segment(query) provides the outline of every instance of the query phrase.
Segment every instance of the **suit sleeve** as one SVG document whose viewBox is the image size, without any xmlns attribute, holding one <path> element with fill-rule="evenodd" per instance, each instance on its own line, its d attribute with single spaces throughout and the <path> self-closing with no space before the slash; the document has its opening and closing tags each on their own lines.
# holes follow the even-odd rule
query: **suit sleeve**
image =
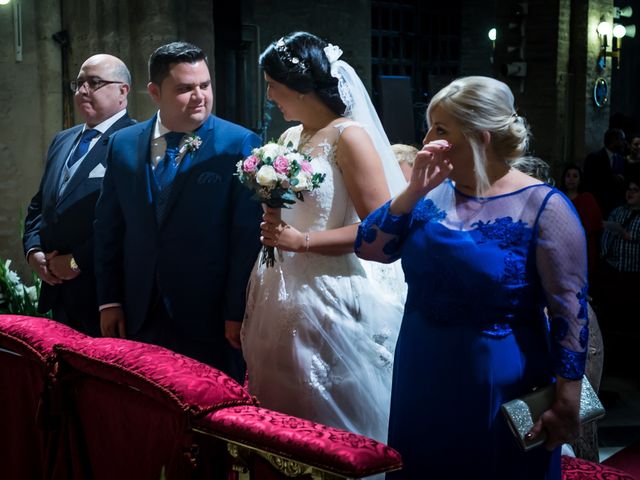
<svg viewBox="0 0 640 480">
<path fill-rule="evenodd" d="M 260 224 L 262 212 L 260 203 L 252 199 L 250 190 L 242 185 L 238 179 L 234 177 L 231 189 L 231 203 L 233 210 L 231 214 L 231 227 L 229 231 L 229 241 L 230 249 L 227 288 L 225 296 L 224 320 L 242 321 L 244 314 L 247 284 L 260 248 Z M 248 156 L 253 148 L 261 145 L 260 137 L 250 132 L 244 137 L 242 145 L 242 157 Z"/>
<path fill-rule="evenodd" d="M 59 138 L 59 133 L 50 144 L 47 156 L 47 163 L 37 192 L 32 199 L 28 207 L 24 223 L 23 244 L 25 258 L 29 250 L 36 248 L 40 250 L 41 246 L 40 232 L 42 219 L 42 199 L 44 182 L 47 177 L 52 164 L 51 159 L 52 151 L 53 147 L 57 142 Z"/>
<path fill-rule="evenodd" d="M 94 224 L 94 263 L 97 286 L 98 305 L 123 302 L 123 264 L 124 220 L 117 192 L 115 178 L 117 174 L 117 168 L 115 164 L 113 152 L 114 135 L 110 138 L 107 156 L 107 168 L 103 181 L 101 193 L 96 206 L 96 214 Z"/>
</svg>

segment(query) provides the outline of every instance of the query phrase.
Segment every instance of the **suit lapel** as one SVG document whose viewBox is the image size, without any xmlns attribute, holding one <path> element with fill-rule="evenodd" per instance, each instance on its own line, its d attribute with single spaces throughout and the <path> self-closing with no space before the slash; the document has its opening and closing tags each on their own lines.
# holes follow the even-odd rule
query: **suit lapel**
<svg viewBox="0 0 640 480">
<path fill-rule="evenodd" d="M 132 160 L 136 163 L 133 170 L 136 172 L 133 186 L 136 197 L 135 201 L 140 204 L 142 210 L 142 214 L 150 224 L 157 226 L 155 212 L 153 193 L 151 185 L 151 169 L 150 165 L 151 151 L 151 139 L 156 120 L 156 115 L 154 115 L 144 128 L 139 132 L 135 153 Z M 143 201 L 139 202 L 141 196 L 143 197 Z"/>
<path fill-rule="evenodd" d="M 58 194 L 61 182 L 61 178 L 63 174 L 66 162 L 75 142 L 78 138 L 82 130 L 82 126 L 77 126 L 74 130 L 67 135 L 64 139 L 62 139 L 56 154 L 51 160 L 52 164 L 48 167 L 49 171 L 48 175 L 50 179 L 46 182 L 47 188 L 43 195 L 51 200 L 48 204 L 54 206 L 58 200 Z"/>
<path fill-rule="evenodd" d="M 88 179 L 90 172 L 99 164 L 103 164 L 106 168 L 106 153 L 109 136 L 113 133 L 129 123 L 129 116 L 125 114 L 122 118 L 118 119 L 113 125 L 102 134 L 96 143 L 86 156 L 81 162 L 73 176 L 71 178 L 63 193 L 58 200 L 58 204 L 60 204 L 81 185 Z"/>
<path fill-rule="evenodd" d="M 209 117 L 198 130 L 197 134 L 203 142 L 195 152 L 187 152 L 182 159 L 179 169 L 175 178 L 172 183 L 171 190 L 169 197 L 163 222 L 163 225 L 169 217 L 172 209 L 179 198 L 183 190 L 188 179 L 191 175 L 195 166 L 204 161 L 215 156 L 214 125 L 214 117 L 210 115 Z"/>
</svg>

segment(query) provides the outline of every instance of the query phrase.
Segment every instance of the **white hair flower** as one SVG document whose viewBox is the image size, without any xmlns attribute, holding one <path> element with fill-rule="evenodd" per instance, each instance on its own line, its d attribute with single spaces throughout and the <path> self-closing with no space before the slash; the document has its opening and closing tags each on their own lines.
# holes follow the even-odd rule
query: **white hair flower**
<svg viewBox="0 0 640 480">
<path fill-rule="evenodd" d="M 324 48 L 324 52 L 330 64 L 331 64 L 338 60 L 341 56 L 343 52 L 338 46 L 330 44 L 329 44 Z"/>
</svg>

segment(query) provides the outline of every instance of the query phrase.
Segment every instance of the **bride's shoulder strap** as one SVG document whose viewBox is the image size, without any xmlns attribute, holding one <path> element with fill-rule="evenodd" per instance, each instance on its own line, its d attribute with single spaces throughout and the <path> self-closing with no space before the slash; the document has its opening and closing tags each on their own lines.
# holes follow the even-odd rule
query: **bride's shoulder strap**
<svg viewBox="0 0 640 480">
<path fill-rule="evenodd" d="M 297 145 L 302 131 L 302 126 L 301 124 L 289 128 L 282 133 L 279 138 L 279 143 L 286 145 L 289 141 Z"/>
<path fill-rule="evenodd" d="M 334 124 L 334 129 L 335 127 L 338 131 L 339 136 L 343 133 L 345 129 L 352 126 L 359 127 L 364 129 L 364 125 L 356 121 L 350 120 L 345 120 L 338 123 Z"/>
</svg>

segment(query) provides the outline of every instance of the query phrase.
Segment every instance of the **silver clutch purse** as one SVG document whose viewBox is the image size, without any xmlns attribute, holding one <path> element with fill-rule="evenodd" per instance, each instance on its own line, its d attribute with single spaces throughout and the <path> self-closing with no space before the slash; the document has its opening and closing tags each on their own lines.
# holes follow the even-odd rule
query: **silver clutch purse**
<svg viewBox="0 0 640 480">
<path fill-rule="evenodd" d="M 542 414 L 551 407 L 555 396 L 555 384 L 551 384 L 535 390 L 519 398 L 504 403 L 501 408 L 508 424 L 523 450 L 527 451 L 542 444 L 546 441 L 546 431 L 537 438 L 526 441 L 525 436 Z M 582 382 L 580 409 L 579 414 L 581 425 L 598 419 L 605 415 L 605 409 L 586 377 L 583 377 Z"/>
</svg>

